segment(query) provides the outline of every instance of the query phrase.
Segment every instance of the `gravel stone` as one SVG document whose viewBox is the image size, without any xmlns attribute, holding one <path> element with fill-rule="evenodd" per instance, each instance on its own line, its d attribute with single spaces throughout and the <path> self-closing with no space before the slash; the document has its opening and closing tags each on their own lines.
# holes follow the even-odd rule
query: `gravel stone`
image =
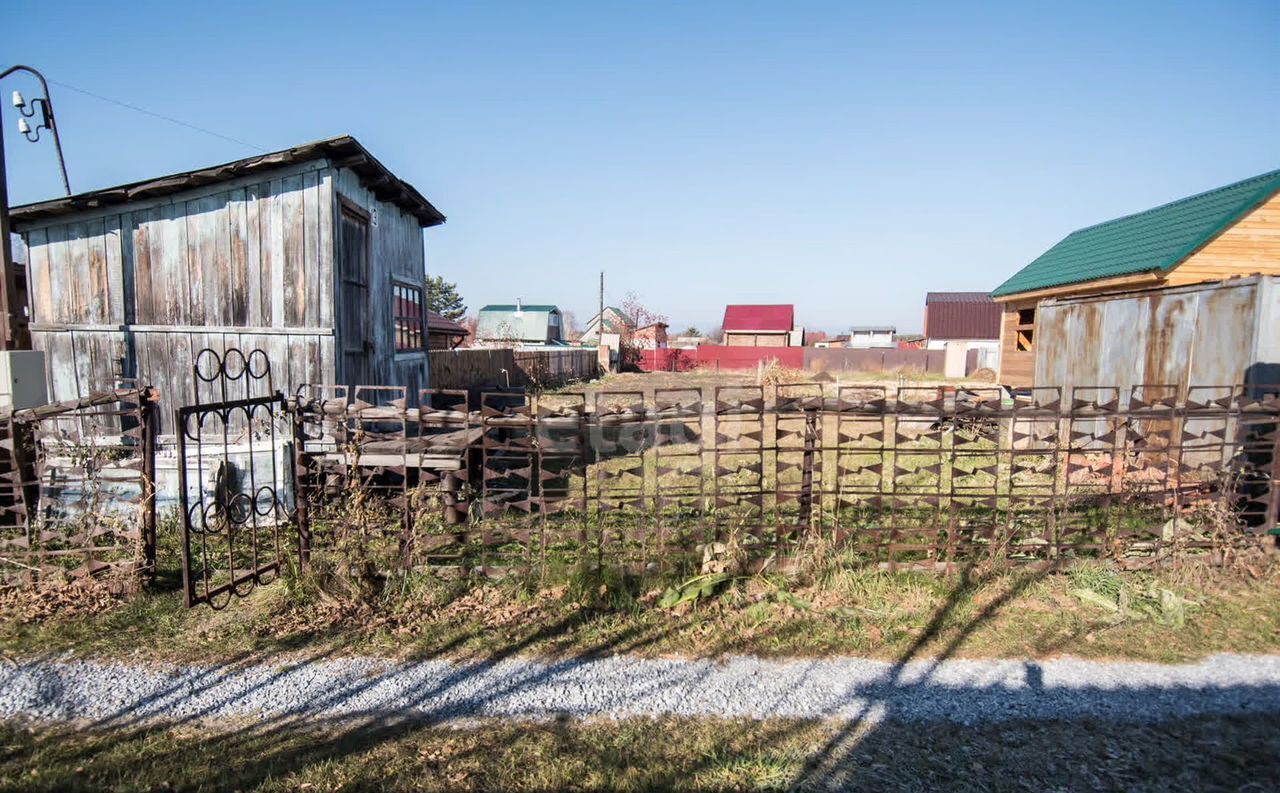
<svg viewBox="0 0 1280 793">
<path fill-rule="evenodd" d="M 255 666 L 146 666 L 87 660 L 31 660 L 0 668 L 0 718 L 88 720 L 104 726 L 155 720 L 224 718 L 329 720 L 389 718 L 435 721 L 492 717 L 532 719 L 649 716 L 787 717 L 975 723 L 1022 719 L 1098 718 L 1118 722 L 1146 722 L 1208 714 L 1280 713 L 1280 656 L 1219 655 L 1188 665 L 1090 661 L 1066 658 L 1042 661 L 978 660 L 916 661 L 903 666 L 856 658 L 774 661 L 739 656 L 721 660 L 660 660 L 624 656 L 553 661 L 514 659 L 491 663 L 458 663 L 434 659 L 396 665 L 383 659 L 356 658 Z"/>
</svg>

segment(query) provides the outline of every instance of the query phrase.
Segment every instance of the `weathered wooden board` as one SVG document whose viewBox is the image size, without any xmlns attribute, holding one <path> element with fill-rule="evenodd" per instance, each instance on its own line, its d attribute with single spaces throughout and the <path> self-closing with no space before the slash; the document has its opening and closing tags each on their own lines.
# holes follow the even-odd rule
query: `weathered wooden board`
<svg viewBox="0 0 1280 793">
<path fill-rule="evenodd" d="M 340 196 L 370 214 L 368 315 L 357 341 L 368 359 L 365 383 L 405 386 L 411 393 L 428 384 L 427 354 L 394 352 L 391 279 L 418 285 L 425 279 L 422 234 L 418 221 L 391 203 L 378 201 L 355 173 L 321 160 L 107 209 L 94 209 L 24 231 L 28 246 L 35 346 L 48 352 L 50 383 L 57 399 L 74 398 L 90 382 L 103 382 L 119 376 L 136 377 L 161 389 L 163 432 L 172 432 L 175 406 L 220 398 L 220 389 L 196 383 L 191 366 L 201 349 L 263 351 L 271 361 L 274 388 L 292 393 L 303 383 L 343 383 L 336 304 L 342 262 L 335 249 L 335 216 Z"/>
</svg>

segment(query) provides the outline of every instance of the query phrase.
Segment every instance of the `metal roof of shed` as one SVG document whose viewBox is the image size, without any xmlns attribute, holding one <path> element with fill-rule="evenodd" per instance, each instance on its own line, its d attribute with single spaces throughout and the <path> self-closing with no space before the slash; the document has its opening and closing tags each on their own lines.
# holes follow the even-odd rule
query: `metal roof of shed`
<svg viewBox="0 0 1280 793">
<path fill-rule="evenodd" d="M 991 294 L 997 297 L 1119 276 L 1149 272 L 1167 272 L 1226 228 L 1280 191 L 1280 169 L 1144 211 L 1074 231 L 995 289 Z"/>
<path fill-rule="evenodd" d="M 999 339 L 1003 308 L 987 293 L 975 292 L 931 292 L 926 295 L 925 326 L 924 333 L 927 338 L 939 340 L 982 340 Z"/>
<path fill-rule="evenodd" d="M 338 136 L 282 150 L 217 165 L 11 208 L 10 216 L 15 228 L 20 230 L 23 223 L 161 196 L 224 181 L 290 164 L 325 158 L 332 160 L 334 165 L 351 169 L 377 198 L 394 204 L 416 218 L 423 228 L 443 224 L 447 218 L 410 184 L 397 177 L 368 152 L 356 139 L 350 136 Z"/>
<path fill-rule="evenodd" d="M 464 327 L 455 321 L 451 320 L 432 310 L 427 309 L 427 325 L 430 332 L 448 333 L 452 335 L 467 335 L 469 331 Z"/>
<path fill-rule="evenodd" d="M 927 292 L 925 300 L 926 304 L 945 303 L 991 303 L 992 299 L 989 292 Z"/>
</svg>

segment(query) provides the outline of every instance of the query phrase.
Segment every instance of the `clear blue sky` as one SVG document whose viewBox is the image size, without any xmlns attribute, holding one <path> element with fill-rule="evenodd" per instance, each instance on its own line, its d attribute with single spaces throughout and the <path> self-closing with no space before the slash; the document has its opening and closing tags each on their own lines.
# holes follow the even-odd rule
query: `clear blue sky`
<svg viewBox="0 0 1280 793">
<path fill-rule="evenodd" d="M 607 272 L 609 303 L 632 291 L 677 325 L 716 326 L 727 302 L 793 302 L 804 325 L 836 331 L 853 324 L 894 323 L 903 331 L 919 329 L 924 291 L 990 289 L 1074 228 L 1280 167 L 1280 2 L 1039 3 L 455 2 L 405 3 L 163 3 L 8 2 L 0 12 L 7 60 L 35 64 L 54 80 L 119 99 L 271 149 L 350 132 L 448 214 L 448 224 L 426 232 L 427 270 L 457 282 L 472 310 L 487 302 L 554 302 L 585 320 L 594 310 L 598 270 Z M 254 150 L 147 117 L 54 85 L 73 190 L 92 189 L 251 155 Z M 7 100 L 4 119 L 13 203 L 49 197 L 60 192 L 50 148 L 21 142 Z"/>
</svg>

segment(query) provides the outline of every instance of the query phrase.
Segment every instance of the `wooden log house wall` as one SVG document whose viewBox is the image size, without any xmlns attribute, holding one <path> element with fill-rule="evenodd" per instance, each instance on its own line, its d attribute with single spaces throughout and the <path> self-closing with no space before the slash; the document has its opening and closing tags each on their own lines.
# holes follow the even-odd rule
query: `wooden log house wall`
<svg viewBox="0 0 1280 793">
<path fill-rule="evenodd" d="M 412 394 L 428 384 L 424 317 L 418 331 L 424 350 L 398 353 L 392 295 L 395 286 L 421 290 L 425 276 L 422 228 L 445 220 L 414 188 L 393 177 L 352 138 L 338 138 L 206 170 L 13 209 L 14 226 L 27 243 L 33 347 L 45 351 L 52 400 L 70 399 L 120 377 L 137 377 L 161 389 L 164 432 L 172 432 L 173 407 L 193 401 L 215 401 L 221 394 L 191 375 L 193 358 L 202 348 L 263 350 L 271 361 L 274 387 L 289 393 L 304 383 L 402 385 Z"/>
</svg>

